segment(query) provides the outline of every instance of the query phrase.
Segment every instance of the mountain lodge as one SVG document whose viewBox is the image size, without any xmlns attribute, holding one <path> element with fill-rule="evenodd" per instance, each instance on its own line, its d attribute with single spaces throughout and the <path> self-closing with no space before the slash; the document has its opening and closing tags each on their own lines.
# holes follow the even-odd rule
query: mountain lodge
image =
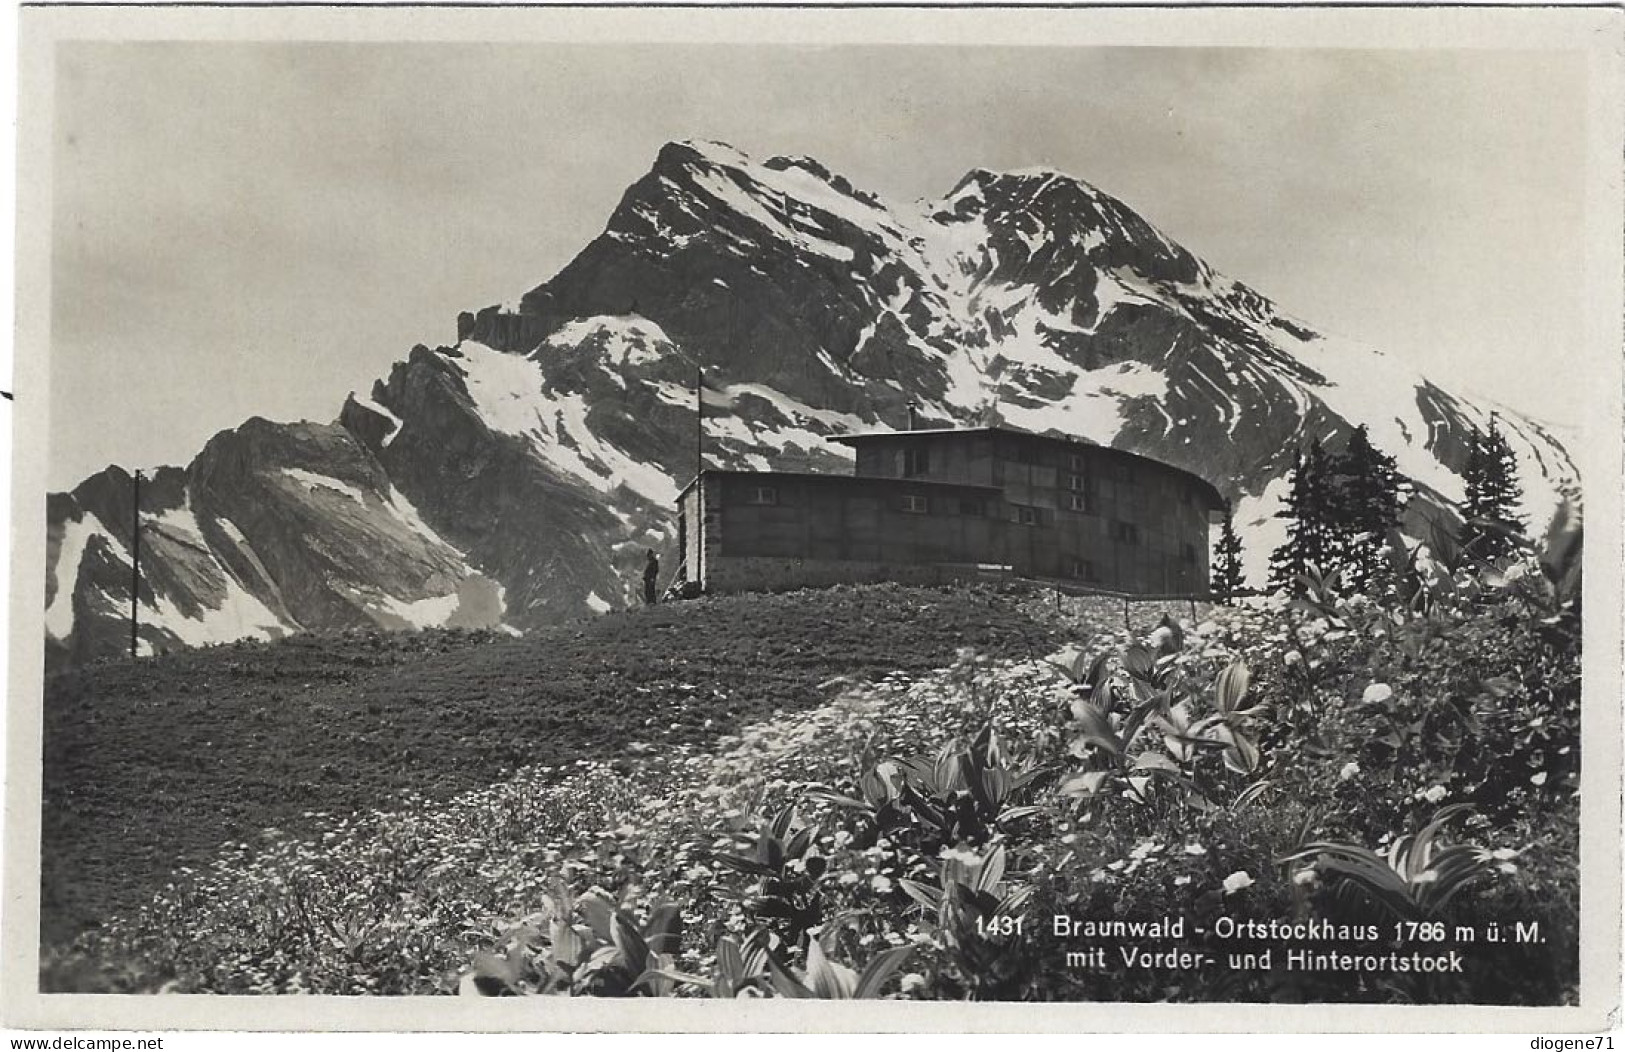
<svg viewBox="0 0 1625 1052">
<path fill-rule="evenodd" d="M 1209 588 L 1208 527 L 1225 506 L 1214 486 L 1189 472 L 1122 450 L 1000 426 L 863 433 L 829 438 L 856 451 L 854 475 L 738 470 L 704 470 L 679 495 L 679 549 L 686 579 L 708 593 L 776 590 L 883 581 L 928 584 L 1006 574 L 1101 591 L 1147 596 L 1207 596 Z"/>
</svg>

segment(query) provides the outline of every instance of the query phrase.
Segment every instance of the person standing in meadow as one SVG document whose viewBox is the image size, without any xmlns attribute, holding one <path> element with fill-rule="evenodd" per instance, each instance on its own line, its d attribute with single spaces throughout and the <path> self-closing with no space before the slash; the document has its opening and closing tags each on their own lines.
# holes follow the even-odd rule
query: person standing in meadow
<svg viewBox="0 0 1625 1052">
<path fill-rule="evenodd" d="M 657 586 L 659 571 L 659 560 L 653 549 L 648 549 L 643 577 L 645 604 L 650 605 L 657 603 Z"/>
</svg>

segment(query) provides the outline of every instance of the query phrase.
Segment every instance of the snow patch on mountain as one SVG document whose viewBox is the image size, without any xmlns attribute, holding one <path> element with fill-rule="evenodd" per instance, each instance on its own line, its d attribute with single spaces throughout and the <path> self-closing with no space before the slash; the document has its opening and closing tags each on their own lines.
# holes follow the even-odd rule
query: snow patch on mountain
<svg viewBox="0 0 1625 1052">
<path fill-rule="evenodd" d="M 1140 362 L 1123 362 L 1115 366 L 1089 371 L 1068 368 L 1074 382 L 1070 393 L 1052 402 L 1032 405 L 1004 401 L 999 404 L 1000 413 L 1011 425 L 1037 432 L 1051 431 L 1081 438 L 1102 445 L 1111 445 L 1127 424 L 1124 406 L 1135 398 L 1149 398 L 1161 413 L 1160 400 L 1167 397 L 1168 377 L 1158 369 Z M 1163 412 L 1165 432 L 1174 430 L 1173 421 Z"/>
<path fill-rule="evenodd" d="M 474 341 L 462 341 L 457 349 L 462 357 L 446 358 L 463 373 L 464 385 L 482 420 L 492 429 L 524 439 L 539 459 L 601 493 L 612 493 L 624 485 L 648 501 L 667 508 L 675 502 L 678 486 L 660 468 L 640 462 L 595 434 L 586 421 L 590 407 L 582 395 L 545 390 L 545 376 L 533 359 L 503 352 Z"/>
<path fill-rule="evenodd" d="M 990 400 L 992 386 L 989 379 L 990 352 L 982 349 L 965 346 L 948 355 L 944 362 L 947 379 L 947 388 L 942 400 L 949 407 L 969 412 L 979 409 Z"/>
<path fill-rule="evenodd" d="M 770 163 L 756 162 L 734 147 L 719 142 L 691 140 L 683 144 L 712 165 L 727 169 L 746 182 L 751 190 L 764 189 L 784 202 L 794 202 L 794 207 L 803 212 L 823 213 L 867 231 L 880 233 L 889 239 L 901 237 L 902 232 L 891 211 L 876 199 L 868 200 L 843 192 L 813 171 L 817 163 L 805 158 L 778 158 Z M 793 215 L 788 204 L 786 212 Z"/>
<path fill-rule="evenodd" d="M 622 367 L 658 364 L 672 345 L 672 341 L 656 323 L 635 314 L 616 316 L 596 316 L 567 322 L 547 337 L 544 344 L 553 348 L 576 347 L 590 340 L 602 340 L 604 356 L 606 363 Z"/>
<path fill-rule="evenodd" d="M 164 509 L 156 514 L 146 513 L 142 518 L 144 531 L 155 531 L 172 538 L 183 539 L 197 547 L 206 547 L 201 531 L 190 505 L 189 495 L 180 506 Z"/>
<path fill-rule="evenodd" d="M 348 395 L 356 404 L 388 420 L 391 426 L 389 431 L 384 437 L 381 444 L 383 448 L 388 448 L 392 442 L 400 433 L 403 422 L 398 416 L 386 407 L 372 399 L 353 391 Z"/>
<path fill-rule="evenodd" d="M 48 635 L 57 640 L 65 640 L 72 633 L 74 624 L 73 598 L 79 570 L 83 560 L 85 550 L 92 537 L 99 535 L 110 539 L 110 533 L 95 515 L 85 512 L 78 520 L 66 519 L 54 569 L 54 589 L 51 601 L 46 610 L 45 622 Z"/>
<path fill-rule="evenodd" d="M 684 165 L 688 179 L 717 202 L 761 226 L 776 239 L 809 252 L 843 262 L 855 262 L 856 254 L 843 237 L 842 225 L 853 227 L 883 248 L 883 254 L 899 260 L 920 274 L 931 270 L 913 242 L 917 236 L 876 195 L 850 193 L 818 174 L 816 162 L 791 158 L 775 158 L 768 162 L 757 162 L 725 143 L 690 141 L 682 144 L 697 157 Z"/>
<path fill-rule="evenodd" d="M 850 459 L 851 451 L 826 443 L 828 436 L 873 428 L 872 422 L 854 414 L 813 407 L 764 384 L 743 383 L 724 386 L 722 390 L 707 389 L 704 431 L 707 440 L 727 440 L 783 454 L 793 449 L 814 450 Z M 674 406 L 692 410 L 696 402 L 695 389 L 666 381 L 657 381 L 650 384 L 660 400 Z M 742 405 L 750 397 L 768 403 L 777 417 L 764 415 L 748 418 L 742 414 Z M 753 454 L 751 463 L 769 464 L 769 460 L 759 454 Z"/>
<path fill-rule="evenodd" d="M 731 407 L 738 407 L 747 396 L 767 402 L 777 414 L 777 418 L 763 414 L 748 417 L 732 409 L 721 413 L 708 409 L 704 424 L 706 440 L 717 442 L 730 441 L 749 448 L 742 454 L 745 462 L 757 470 L 771 470 L 771 460 L 759 451 L 764 449 L 779 454 L 795 451 L 808 452 L 816 451 L 849 459 L 853 454 L 826 441 L 829 436 L 870 428 L 873 424 L 856 415 L 813 408 L 770 387 L 759 384 L 737 384 L 726 387 L 723 392 Z"/>
<path fill-rule="evenodd" d="M 827 434 L 838 434 L 869 428 L 873 424 L 856 415 L 832 410 L 815 408 L 765 385 L 751 383 L 727 385 L 726 392 L 731 400 L 736 401 L 743 395 L 751 395 L 769 402 L 788 419 L 799 424 L 805 421 L 813 421 L 825 426 Z M 770 429 L 782 435 L 787 433 L 785 429 Z M 802 435 L 815 433 L 799 429 Z"/>
<path fill-rule="evenodd" d="M 1242 565 L 1244 580 L 1249 587 L 1264 587 L 1268 579 L 1270 557 L 1287 539 L 1288 521 L 1277 516 L 1285 509 L 1291 488 L 1290 478 L 1283 476 L 1270 481 L 1260 495 L 1245 495 L 1235 502 L 1232 521 L 1236 532 L 1243 538 Z"/>
<path fill-rule="evenodd" d="M 458 590 L 445 595 L 429 597 L 417 600 L 404 600 L 381 592 L 373 597 L 379 610 L 386 615 L 405 621 L 414 628 L 421 628 L 444 625 L 459 608 L 461 599 Z"/>
<path fill-rule="evenodd" d="M 199 613 L 187 616 L 170 596 L 155 590 L 155 604 L 142 603 L 154 612 L 142 619 L 174 634 L 185 646 L 199 646 L 229 642 L 245 638 L 268 639 L 285 633 L 287 625 L 251 592 L 216 558 L 201 529 L 188 495 L 180 506 L 166 509 L 147 519 L 142 529 L 192 549 L 199 561 L 194 566 L 208 584 L 221 590 L 219 596 L 196 595 Z M 312 487 L 336 489 L 358 500 L 361 492 L 345 484 L 298 469 L 287 469 L 289 474 Z"/>
<path fill-rule="evenodd" d="M 360 489 L 346 482 L 299 468 L 282 468 L 281 473 L 303 484 L 308 492 L 316 493 L 325 490 L 342 495 L 363 506 L 367 504 L 366 496 Z"/>
<path fill-rule="evenodd" d="M 1114 268 L 1098 270 L 1094 293 L 1097 306 L 1097 312 L 1093 324 L 1087 331 L 1092 334 L 1098 331 L 1101 324 L 1118 307 L 1127 304 L 1156 302 L 1148 283 L 1132 272 Z"/>
<path fill-rule="evenodd" d="M 203 602 L 200 616 L 187 617 L 169 597 L 160 593 L 156 595 L 155 616 L 150 622 L 174 634 L 186 646 L 198 646 L 225 643 L 247 638 L 258 639 L 274 638 L 285 633 L 287 627 L 264 603 L 250 593 L 228 573 L 222 573 L 224 594 L 213 607 Z M 150 621 L 144 613 L 143 622 Z"/>
<path fill-rule="evenodd" d="M 1377 351 L 1351 342 L 1318 337 L 1307 341 L 1285 333 L 1277 342 L 1328 380 L 1328 386 L 1310 385 L 1309 391 L 1345 420 L 1367 426 L 1373 444 L 1385 451 L 1399 455 L 1401 471 L 1427 486 L 1454 503 L 1463 498 L 1463 481 L 1424 449 L 1430 431 L 1417 403 L 1418 390 L 1425 381 L 1421 376 Z"/>
<path fill-rule="evenodd" d="M 694 170 L 691 177 L 696 186 L 713 197 L 726 209 L 757 223 L 778 239 L 788 242 L 800 249 L 848 263 L 854 259 L 853 250 L 848 246 L 818 235 L 823 231 L 806 229 L 795 224 L 788 213 L 776 215 L 754 195 L 723 170 L 704 168 Z"/>
<path fill-rule="evenodd" d="M 217 644 L 244 638 L 267 639 L 286 632 L 286 624 L 215 559 L 188 503 L 147 516 L 142 531 L 192 549 L 196 572 L 220 594 L 196 596 L 197 614 L 185 614 L 174 599 L 149 580 L 150 595 L 144 592 L 138 613 L 139 624 L 165 630 L 187 646 Z M 84 513 L 80 519 L 66 521 L 54 572 L 56 589 L 46 612 L 47 636 L 64 642 L 74 631 L 73 590 L 86 547 L 92 538 L 101 537 L 113 557 L 126 565 L 133 565 L 129 551 L 94 514 Z M 128 597 L 119 600 L 98 591 L 102 605 L 110 609 L 128 602 Z M 138 653 L 152 654 L 152 643 L 144 637 L 138 641 Z"/>
<path fill-rule="evenodd" d="M 687 387 L 667 381 L 656 381 L 649 384 L 659 399 L 667 404 L 679 407 L 693 409 L 696 401 L 695 390 L 691 387 Z"/>
<path fill-rule="evenodd" d="M 405 525 L 408 531 L 446 547 L 453 547 L 447 542 L 424 520 L 416 507 L 397 489 L 391 484 L 384 506 Z"/>
<path fill-rule="evenodd" d="M 213 520 L 244 553 L 252 553 L 252 548 L 246 537 L 233 521 L 224 517 Z"/>
</svg>

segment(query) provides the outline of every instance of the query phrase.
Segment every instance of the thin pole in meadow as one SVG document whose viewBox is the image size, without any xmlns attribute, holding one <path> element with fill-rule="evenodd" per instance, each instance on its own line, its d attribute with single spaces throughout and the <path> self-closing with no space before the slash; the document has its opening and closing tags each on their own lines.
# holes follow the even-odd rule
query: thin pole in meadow
<svg viewBox="0 0 1625 1052">
<path fill-rule="evenodd" d="M 137 656 L 138 634 L 138 613 L 140 578 L 141 528 L 140 493 L 142 477 L 141 472 L 138 468 L 134 473 L 132 509 L 133 514 L 132 547 L 131 607 L 130 618 L 130 655 L 133 661 Z"/>
</svg>

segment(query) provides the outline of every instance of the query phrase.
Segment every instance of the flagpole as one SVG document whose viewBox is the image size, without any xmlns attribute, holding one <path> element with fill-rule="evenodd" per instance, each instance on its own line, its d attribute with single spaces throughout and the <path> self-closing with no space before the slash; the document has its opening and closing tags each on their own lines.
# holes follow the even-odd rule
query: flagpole
<svg viewBox="0 0 1625 1052">
<path fill-rule="evenodd" d="M 703 367 L 697 360 L 695 364 L 696 386 L 696 472 L 693 485 L 695 513 L 693 527 L 694 548 L 695 556 L 694 565 L 687 569 L 691 580 L 703 588 L 704 582 L 704 545 L 705 511 L 707 496 L 701 478 L 703 471 L 703 430 L 704 388 Z M 686 551 L 681 558 L 686 559 Z"/>
<path fill-rule="evenodd" d="M 134 472 L 132 501 L 133 519 L 132 544 L 132 564 L 130 644 L 130 655 L 132 659 L 136 658 L 138 645 L 138 607 L 140 580 L 141 530 L 140 507 L 141 472 L 139 469 Z"/>
</svg>

